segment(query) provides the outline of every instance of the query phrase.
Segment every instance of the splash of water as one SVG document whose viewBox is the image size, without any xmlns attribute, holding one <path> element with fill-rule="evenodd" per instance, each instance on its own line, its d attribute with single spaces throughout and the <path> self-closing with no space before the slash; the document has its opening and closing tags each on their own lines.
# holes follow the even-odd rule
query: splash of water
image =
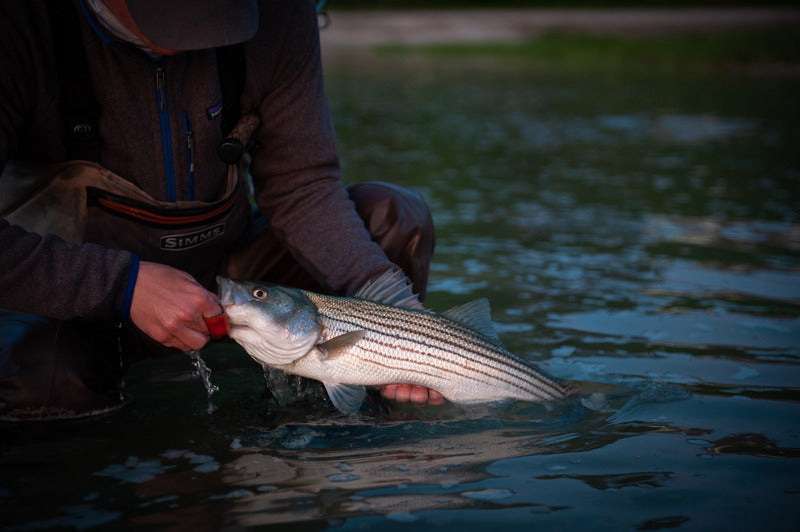
<svg viewBox="0 0 800 532">
<path fill-rule="evenodd" d="M 123 376 L 119 381 L 118 386 L 119 399 L 121 404 L 125 404 L 126 400 L 126 381 L 124 377 L 125 371 L 125 358 L 123 349 L 121 332 L 123 324 L 120 321 L 117 325 L 117 333 L 116 337 L 117 343 L 117 351 L 120 370 Z"/>
<path fill-rule="evenodd" d="M 196 350 L 191 350 L 186 352 L 190 358 L 193 366 L 195 369 L 195 375 L 200 378 L 205 388 L 209 400 L 207 413 L 212 414 L 216 409 L 211 400 L 212 396 L 219 391 L 219 387 L 213 384 L 210 377 L 212 372 L 200 355 L 200 351 Z"/>
<path fill-rule="evenodd" d="M 284 407 L 301 400 L 323 401 L 327 400 L 327 393 L 321 383 L 312 379 L 308 379 L 294 375 L 288 374 L 281 370 L 267 366 L 262 364 L 263 371 L 266 384 L 269 391 L 279 406 Z"/>
</svg>

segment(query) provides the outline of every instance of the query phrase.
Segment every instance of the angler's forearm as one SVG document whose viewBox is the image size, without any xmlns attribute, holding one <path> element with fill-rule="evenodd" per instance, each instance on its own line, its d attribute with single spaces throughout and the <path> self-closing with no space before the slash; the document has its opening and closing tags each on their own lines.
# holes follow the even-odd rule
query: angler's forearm
<svg viewBox="0 0 800 532">
<path fill-rule="evenodd" d="M 28 232 L 17 226 L 12 226 L 0 218 L 0 307 L 60 319 L 92 319 L 112 321 L 119 320 L 125 303 L 129 274 L 136 259 L 131 253 L 104 248 L 93 244 L 74 245 L 52 235 L 43 236 Z"/>
</svg>

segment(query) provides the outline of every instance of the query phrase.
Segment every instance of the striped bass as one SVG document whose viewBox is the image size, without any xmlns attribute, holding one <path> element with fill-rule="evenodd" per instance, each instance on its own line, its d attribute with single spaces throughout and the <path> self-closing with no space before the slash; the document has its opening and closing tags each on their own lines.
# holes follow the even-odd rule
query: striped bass
<svg viewBox="0 0 800 532">
<path fill-rule="evenodd" d="M 411 383 L 435 390 L 451 402 L 463 404 L 489 402 L 507 399 L 542 401 L 566 397 L 571 391 L 525 361 L 510 353 L 502 346 L 491 321 L 488 300 L 480 299 L 439 314 L 425 310 L 413 295 L 402 272 L 389 272 L 363 288 L 353 297 L 335 297 L 293 288 L 219 278 L 221 303 L 231 324 L 229 334 L 256 362 L 293 374 L 322 381 L 335 407 L 348 414 L 359 409 L 365 396 L 365 386 L 380 386 L 393 383 Z"/>
</svg>

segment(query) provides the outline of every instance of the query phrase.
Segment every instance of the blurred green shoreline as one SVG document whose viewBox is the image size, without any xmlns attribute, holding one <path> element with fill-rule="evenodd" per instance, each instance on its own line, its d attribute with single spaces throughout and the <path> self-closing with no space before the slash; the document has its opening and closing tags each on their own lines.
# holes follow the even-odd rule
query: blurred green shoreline
<svg viewBox="0 0 800 532">
<path fill-rule="evenodd" d="M 406 54 L 410 53 L 454 57 L 485 57 L 494 59 L 525 60 L 547 67 L 586 69 L 628 69 L 645 68 L 657 71 L 687 70 L 692 71 L 739 72 L 746 70 L 756 74 L 800 76 L 800 37 L 795 29 L 769 28 L 771 29 L 717 31 L 712 33 L 657 35 L 652 36 L 596 35 L 576 33 L 550 32 L 519 42 L 394 44 L 375 45 L 374 51 L 390 54 Z"/>
<path fill-rule="evenodd" d="M 692 0 L 565 0 L 558 1 L 524 0 L 505 0 L 501 1 L 487 0 L 327 0 L 322 2 L 325 8 L 332 11 L 341 10 L 392 10 L 415 9 L 425 10 L 454 9 L 495 9 L 518 8 L 647 8 L 655 7 L 660 8 L 754 7 L 787 6 L 797 6 L 796 1 L 786 0 L 782 1 L 734 0 L 708 0 L 704 1 Z"/>
</svg>

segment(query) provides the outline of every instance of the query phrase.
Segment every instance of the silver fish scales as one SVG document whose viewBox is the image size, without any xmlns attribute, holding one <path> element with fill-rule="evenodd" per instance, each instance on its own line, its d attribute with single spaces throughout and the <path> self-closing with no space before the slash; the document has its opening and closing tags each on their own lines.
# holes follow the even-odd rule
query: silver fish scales
<svg viewBox="0 0 800 532">
<path fill-rule="evenodd" d="M 439 314 L 395 306 L 412 300 L 402 275 L 388 274 L 350 298 L 327 296 L 306 291 L 253 284 L 246 286 L 230 280 L 220 280 L 223 303 L 232 325 L 230 336 L 239 342 L 252 357 L 263 364 L 294 374 L 322 381 L 335 405 L 342 411 L 351 412 L 359 409 L 365 393 L 364 386 L 379 386 L 392 383 L 411 383 L 434 389 L 452 402 L 465 404 L 512 399 L 541 401 L 566 397 L 570 390 L 502 347 L 490 319 L 488 302 L 483 298 Z M 302 347 L 292 350 L 291 343 Z"/>
<path fill-rule="evenodd" d="M 378 304 L 371 301 L 307 294 L 316 305 L 325 326 L 324 339 L 334 338 L 353 331 L 366 331 L 363 337 L 348 354 L 353 358 L 351 370 L 359 375 L 348 380 L 372 379 L 359 384 L 378 385 L 394 382 L 409 382 L 437 390 L 450 400 L 463 403 L 512 398 L 532 400 L 545 400 L 564 396 L 566 391 L 564 387 L 545 376 L 531 365 L 504 349 L 497 340 L 446 316 Z M 478 300 L 479 305 L 486 300 Z"/>
</svg>

